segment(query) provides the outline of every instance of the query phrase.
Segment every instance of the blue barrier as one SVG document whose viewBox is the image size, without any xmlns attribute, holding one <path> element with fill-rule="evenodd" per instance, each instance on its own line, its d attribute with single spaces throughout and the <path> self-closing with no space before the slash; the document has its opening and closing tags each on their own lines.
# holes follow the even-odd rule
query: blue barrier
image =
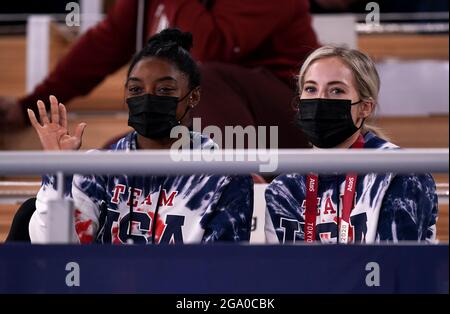
<svg viewBox="0 0 450 314">
<path fill-rule="evenodd" d="M 210 294 L 234 293 L 238 294 L 331 293 L 448 293 L 448 245 L 352 245 L 348 246 L 332 245 L 255 246 L 222 244 L 212 245 L 152 246 L 70 245 L 33 245 L 5 244 L 0 246 L 0 293 L 187 293 Z M 66 268 L 70 262 L 75 262 L 79 269 L 79 286 L 67 286 L 66 277 L 72 277 L 74 268 Z M 374 281 L 374 264 L 379 266 L 379 286 L 370 286 Z"/>
</svg>

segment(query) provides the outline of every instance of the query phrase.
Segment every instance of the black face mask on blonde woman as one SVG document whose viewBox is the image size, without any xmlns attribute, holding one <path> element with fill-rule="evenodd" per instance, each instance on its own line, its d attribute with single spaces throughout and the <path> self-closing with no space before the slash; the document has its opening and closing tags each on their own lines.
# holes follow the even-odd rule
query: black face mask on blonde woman
<svg viewBox="0 0 450 314">
<path fill-rule="evenodd" d="M 361 103 L 361 100 L 352 104 L 350 100 L 314 98 L 316 99 L 300 99 L 299 106 L 299 111 L 297 119 L 297 123 L 310 142 L 315 146 L 321 148 L 330 148 L 335 147 L 351 136 L 362 127 L 364 120 L 359 127 L 356 127 L 353 121 L 351 113 L 351 106 Z"/>
</svg>

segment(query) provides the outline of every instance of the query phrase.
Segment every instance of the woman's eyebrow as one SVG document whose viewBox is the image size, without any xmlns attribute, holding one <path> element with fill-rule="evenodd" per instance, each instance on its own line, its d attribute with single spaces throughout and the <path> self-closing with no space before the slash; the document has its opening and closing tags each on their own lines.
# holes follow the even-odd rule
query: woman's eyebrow
<svg viewBox="0 0 450 314">
<path fill-rule="evenodd" d="M 137 77 L 129 77 L 126 82 L 125 85 L 127 85 L 130 81 L 141 82 L 143 81 L 139 78 Z"/>
<path fill-rule="evenodd" d="M 327 85 L 331 85 L 340 84 L 347 86 L 349 85 L 345 83 L 346 82 L 335 80 L 337 81 L 331 81 L 327 83 Z"/>
<path fill-rule="evenodd" d="M 162 77 L 155 80 L 155 82 L 168 81 L 172 81 L 176 82 L 178 81 L 174 78 L 170 76 L 164 76 L 166 77 Z"/>
</svg>

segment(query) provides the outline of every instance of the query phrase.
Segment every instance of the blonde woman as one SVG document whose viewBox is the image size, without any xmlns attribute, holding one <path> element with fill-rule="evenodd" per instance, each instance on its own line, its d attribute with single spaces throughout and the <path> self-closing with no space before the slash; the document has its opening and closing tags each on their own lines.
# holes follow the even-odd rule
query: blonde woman
<svg viewBox="0 0 450 314">
<path fill-rule="evenodd" d="M 415 241 L 435 241 L 438 206 L 434 180 L 429 174 L 418 175 L 414 174 L 406 175 L 387 173 L 321 175 L 292 173 L 278 176 L 268 187 L 265 194 L 267 206 L 266 235 L 268 242 L 292 243 L 296 242 L 351 243 L 410 240 Z M 297 123 L 314 148 L 377 149 L 394 149 L 398 147 L 384 139 L 380 131 L 368 123 L 377 105 L 380 82 L 375 66 L 371 59 L 361 52 L 339 47 L 325 46 L 316 50 L 307 58 L 300 71 L 298 78 L 299 95 Z"/>
</svg>

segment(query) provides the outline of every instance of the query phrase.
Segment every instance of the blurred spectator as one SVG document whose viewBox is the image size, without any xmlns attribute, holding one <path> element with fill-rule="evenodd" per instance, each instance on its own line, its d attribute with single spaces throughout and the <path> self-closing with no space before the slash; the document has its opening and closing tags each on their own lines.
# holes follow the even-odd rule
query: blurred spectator
<svg viewBox="0 0 450 314">
<path fill-rule="evenodd" d="M 367 3 L 376 2 L 380 7 L 380 13 L 400 13 L 423 12 L 448 12 L 448 0 L 435 0 L 431 1 L 427 0 L 414 0 L 410 1 L 400 0 L 378 0 L 374 1 L 368 0 L 311 0 L 311 13 L 333 13 L 340 12 L 361 13 L 365 12 Z"/>
<path fill-rule="evenodd" d="M 218 0 L 183 0 L 177 1 L 155 0 L 146 2 L 143 41 L 166 27 L 176 27 L 193 33 L 194 38 L 193 57 L 201 63 L 203 95 L 194 115 L 202 118 L 202 125 L 216 125 L 222 128 L 226 125 L 259 125 L 264 126 L 279 125 L 279 148 L 306 147 L 307 143 L 292 121 L 292 109 L 290 105 L 294 90 L 293 75 L 300 68 L 299 60 L 303 60 L 318 44 L 312 28 L 308 0 L 252 0 L 240 1 Z M 30 94 L 17 101 L 12 99 L 0 98 L 0 123 L 7 127 L 14 125 L 25 126 L 26 107 L 36 110 L 36 100 L 47 99 L 49 94 L 57 95 L 62 102 L 67 102 L 75 97 L 87 94 L 107 76 L 129 62 L 139 43 L 136 34 L 138 15 L 138 1 L 118 0 L 103 21 L 80 37 L 78 41 L 42 83 Z"/>
</svg>

